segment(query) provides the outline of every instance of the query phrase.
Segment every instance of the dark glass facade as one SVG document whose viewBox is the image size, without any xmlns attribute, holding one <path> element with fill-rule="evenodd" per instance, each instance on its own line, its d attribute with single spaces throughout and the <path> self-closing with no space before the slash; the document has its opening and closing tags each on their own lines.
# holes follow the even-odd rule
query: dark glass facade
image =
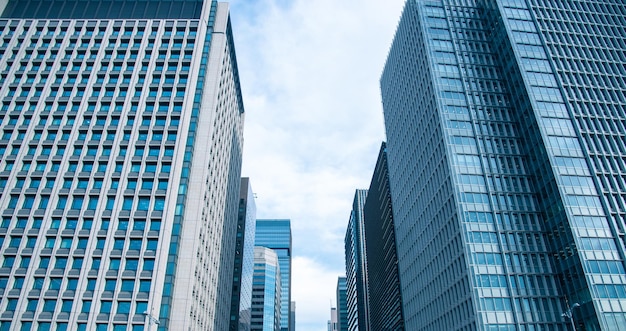
<svg viewBox="0 0 626 331">
<path fill-rule="evenodd" d="M 512 330 L 568 330 L 571 321 L 561 315 L 573 306 L 573 323 L 578 330 L 626 330 L 626 278 L 624 270 L 624 160 L 626 49 L 624 27 L 626 8 L 622 1 L 566 1 L 510 0 L 494 1 L 452 0 L 448 1 L 408 1 L 405 7 L 381 80 L 402 295 L 407 329 Z"/>
<path fill-rule="evenodd" d="M 348 330 L 353 331 L 363 331 L 368 330 L 367 286 L 366 249 L 363 209 L 368 190 L 358 189 L 356 191 L 344 241 L 345 247 L 346 284 L 347 290 L 348 326 Z"/>
<path fill-rule="evenodd" d="M 252 283 L 252 278 L 254 270 L 254 250 L 256 218 L 256 206 L 252 189 L 250 183 L 250 179 L 246 177 L 241 179 L 241 183 L 239 201 L 239 207 L 236 236 L 234 261 L 230 323 L 229 331 L 246 331 L 250 330 L 251 307 Z"/>
<path fill-rule="evenodd" d="M 337 331 L 348 331 L 348 315 L 347 298 L 347 294 L 346 277 L 338 277 L 336 292 L 337 314 Z"/>
<path fill-rule="evenodd" d="M 369 321 L 371 330 L 382 330 L 397 331 L 404 330 L 404 323 L 402 315 L 402 303 L 398 270 L 392 205 L 387 163 L 386 144 L 383 143 L 380 150 L 372 179 L 364 206 L 364 228 L 366 247 L 368 284 L 369 312 Z"/>
</svg>

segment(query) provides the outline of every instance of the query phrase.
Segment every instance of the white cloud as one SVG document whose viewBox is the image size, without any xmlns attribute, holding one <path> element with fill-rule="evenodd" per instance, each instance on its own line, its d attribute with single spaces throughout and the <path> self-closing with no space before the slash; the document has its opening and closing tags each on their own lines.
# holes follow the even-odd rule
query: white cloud
<svg viewBox="0 0 626 331">
<path fill-rule="evenodd" d="M 324 265 L 302 256 L 297 256 L 293 258 L 293 272 L 292 276 L 293 280 L 292 300 L 296 301 L 296 322 L 298 331 L 326 331 L 326 321 L 330 319 L 330 306 L 336 307 L 336 287 L 338 275 L 336 270 L 330 270 Z M 300 312 L 306 308 L 306 314 Z"/>
<path fill-rule="evenodd" d="M 325 330 L 329 312 L 321 316 L 318 309 L 328 310 L 328 304 L 307 300 L 307 294 L 334 292 L 337 276 L 343 272 L 343 240 L 355 189 L 368 188 L 384 131 L 378 81 L 405 0 L 378 1 L 374 0 L 231 0 L 231 17 L 246 113 L 243 175 L 251 178 L 252 187 L 258 197 L 256 201 L 258 218 L 288 218 L 292 220 L 294 253 L 299 263 L 294 265 L 292 289 L 297 295 L 297 326 L 298 331 Z M 318 277 L 310 278 L 297 268 L 318 268 Z M 318 328 L 309 327 L 318 318 Z M 333 278 L 324 272 L 335 272 Z"/>
</svg>

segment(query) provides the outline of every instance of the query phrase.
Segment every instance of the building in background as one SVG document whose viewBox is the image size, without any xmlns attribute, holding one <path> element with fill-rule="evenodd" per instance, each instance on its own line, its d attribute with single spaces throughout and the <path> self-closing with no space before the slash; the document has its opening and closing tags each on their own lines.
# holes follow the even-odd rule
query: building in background
<svg viewBox="0 0 626 331">
<path fill-rule="evenodd" d="M 291 223 L 289 219 L 258 219 L 256 223 L 255 246 L 260 246 L 270 248 L 276 252 L 280 264 L 281 278 L 281 322 L 280 320 L 281 331 L 289 331 L 291 315 L 290 313 L 291 297 L 291 261 L 292 248 Z"/>
<path fill-rule="evenodd" d="M 364 230 L 366 246 L 368 301 L 370 330 L 404 330 L 404 322 L 402 314 L 402 302 L 398 269 L 392 204 L 388 172 L 386 145 L 383 141 L 381 146 L 371 182 L 363 208 L 364 220 Z"/>
<path fill-rule="evenodd" d="M 290 331 L 294 331 L 297 329 L 295 328 L 296 322 L 296 303 L 295 301 L 291 301 L 290 312 Z"/>
<path fill-rule="evenodd" d="M 281 275 L 279 258 L 274 250 L 264 247 L 254 246 L 254 270 L 252 290 L 252 304 L 251 325 L 250 329 L 253 331 L 280 331 L 281 311 Z"/>
<path fill-rule="evenodd" d="M 407 1 L 380 81 L 387 138 L 388 159 L 404 316 L 407 329 L 457 329 L 496 330 L 540 329 L 569 330 L 571 325 L 579 330 L 626 330 L 626 276 L 624 258 L 626 147 L 624 143 L 626 91 L 624 14 L 626 3 L 615 0 L 596 2 L 570 1 L 467 1 L 448 0 L 442 1 Z"/>
<path fill-rule="evenodd" d="M 239 193 L 244 112 L 227 3 L 212 1 L 64 1 L 10 0 L 1 2 L 0 29 L 0 204 L 0 330 L 143 330 L 145 324 L 158 325 L 159 330 L 185 329 L 228 330 L 234 251 L 222 247 L 234 247 Z"/>
<path fill-rule="evenodd" d="M 230 331 L 246 331 L 250 330 L 251 303 L 252 287 L 252 278 L 254 270 L 254 240 L 256 221 L 256 206 L 254 196 L 249 178 L 243 177 L 241 183 L 239 201 L 239 207 L 235 248 L 234 267 L 233 284 L 230 321 Z"/>
<path fill-rule="evenodd" d="M 348 317 L 347 294 L 346 277 L 342 277 L 338 277 L 336 292 L 337 314 L 337 331 L 348 331 Z"/>
<path fill-rule="evenodd" d="M 365 241 L 364 228 L 363 207 L 367 194 L 367 190 L 357 189 L 355 195 L 344 242 L 345 246 L 346 282 L 347 291 L 348 327 L 348 331 L 369 331 L 367 300 L 367 278 Z"/>
<path fill-rule="evenodd" d="M 328 325 L 327 330 L 330 331 L 337 331 L 337 308 L 333 307 L 331 307 L 330 312 L 330 320 L 328 321 Z"/>
</svg>

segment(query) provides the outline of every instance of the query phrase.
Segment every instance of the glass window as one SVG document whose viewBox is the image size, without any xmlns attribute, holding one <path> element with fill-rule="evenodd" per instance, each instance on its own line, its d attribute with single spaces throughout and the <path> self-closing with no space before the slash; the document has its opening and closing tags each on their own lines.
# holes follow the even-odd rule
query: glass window
<svg viewBox="0 0 626 331">
<path fill-rule="evenodd" d="M 69 278 L 66 286 L 66 290 L 72 290 L 72 291 L 77 289 L 78 279 L 74 278 Z"/>
<path fill-rule="evenodd" d="M 127 270 L 136 271 L 138 266 L 138 260 L 136 259 L 127 259 L 126 261 L 125 270 Z"/>
<path fill-rule="evenodd" d="M 143 211 L 147 211 L 149 208 L 150 202 L 150 198 L 148 197 L 140 197 L 139 200 L 137 208 L 137 210 Z"/>
<path fill-rule="evenodd" d="M 62 278 L 54 277 L 55 278 L 51 278 L 50 281 L 48 288 L 50 290 L 60 290 L 62 281 Z"/>
<path fill-rule="evenodd" d="M 118 302 L 117 313 L 120 314 L 129 314 L 130 312 L 130 307 L 131 303 L 129 302 Z M 126 329 L 125 325 L 123 329 L 125 331 Z"/>
<path fill-rule="evenodd" d="M 143 269 L 145 271 L 153 271 L 154 269 L 154 260 L 150 259 L 146 259 L 144 260 Z"/>
<path fill-rule="evenodd" d="M 63 312 L 70 313 L 73 305 L 73 300 L 63 300 L 62 302 L 61 311 Z"/>
<path fill-rule="evenodd" d="M 103 301 L 101 302 L 100 313 L 105 313 L 107 314 L 111 312 L 112 302 L 110 301 Z M 105 329 L 106 331 L 106 328 Z"/>
<path fill-rule="evenodd" d="M 104 291 L 115 291 L 116 285 L 116 280 L 114 279 L 107 279 L 105 283 Z"/>
<path fill-rule="evenodd" d="M 81 311 L 83 313 L 89 313 L 91 309 L 91 301 L 83 301 L 83 305 Z M 95 284 L 95 279 L 94 282 Z"/>
<path fill-rule="evenodd" d="M 56 305 L 57 300 L 55 299 L 46 299 L 45 301 L 44 299 L 43 311 L 46 312 L 54 312 Z"/>
<path fill-rule="evenodd" d="M 121 290 L 124 291 L 129 292 L 133 292 L 134 288 L 134 280 L 127 280 L 127 279 L 122 281 Z"/>
</svg>

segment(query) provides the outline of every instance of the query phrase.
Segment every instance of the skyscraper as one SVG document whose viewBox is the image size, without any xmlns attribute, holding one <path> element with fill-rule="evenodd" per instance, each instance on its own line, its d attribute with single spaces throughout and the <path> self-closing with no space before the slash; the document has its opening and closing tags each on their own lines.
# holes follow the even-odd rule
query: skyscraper
<svg viewBox="0 0 626 331">
<path fill-rule="evenodd" d="M 278 256 L 280 266 L 281 278 L 281 310 L 280 314 L 281 318 L 280 325 L 281 331 L 289 331 L 291 315 L 290 313 L 291 295 L 291 260 L 292 248 L 291 223 L 289 219 L 257 219 L 256 224 L 255 245 L 270 248 L 274 250 Z"/>
<path fill-rule="evenodd" d="M 404 330 L 404 322 L 402 314 L 402 304 L 398 270 L 393 215 L 393 210 L 389 185 L 386 145 L 383 141 L 381 146 L 372 179 L 363 208 L 364 213 L 364 230 L 366 246 L 368 302 L 370 329 L 375 330 L 392 330 L 397 331 Z"/>
<path fill-rule="evenodd" d="M 254 265 L 252 305 L 251 326 L 250 330 L 257 331 L 277 331 L 281 330 L 280 322 L 281 318 L 281 277 L 279 257 L 274 250 L 264 247 L 254 246 Z"/>
<path fill-rule="evenodd" d="M 525 0 L 475 1 L 446 0 L 442 1 L 407 1 L 381 79 L 381 84 L 388 149 L 388 160 L 406 329 L 469 329 L 492 330 L 546 329 L 567 330 L 570 323 L 580 330 L 626 330 L 624 247 L 625 183 L 624 146 L 626 91 L 624 14 L 626 6 L 622 1 L 555 1 Z"/>
<path fill-rule="evenodd" d="M 256 207 L 254 197 L 249 178 L 242 178 L 239 199 L 239 209 L 235 247 L 234 270 L 230 322 L 230 331 L 245 331 L 250 330 L 251 298 L 252 292 L 252 278 L 254 270 L 254 240 L 256 220 Z"/>
<path fill-rule="evenodd" d="M 337 312 L 337 331 L 348 331 L 348 317 L 347 298 L 346 277 L 338 277 L 336 292 Z"/>
<path fill-rule="evenodd" d="M 144 330 L 144 324 L 158 325 L 159 330 L 228 330 L 234 258 L 234 247 L 240 179 L 243 119 L 244 113 L 227 4 L 214 1 L 118 1 L 11 0 L 0 2 L 4 10 L 0 16 L 0 194 L 0 330 Z"/>
<path fill-rule="evenodd" d="M 367 298 L 367 277 L 364 227 L 363 208 L 367 194 L 367 190 L 357 189 L 356 191 L 344 241 L 345 247 L 346 283 L 347 292 L 346 292 L 348 315 L 348 331 L 368 331 L 369 329 Z"/>
</svg>

